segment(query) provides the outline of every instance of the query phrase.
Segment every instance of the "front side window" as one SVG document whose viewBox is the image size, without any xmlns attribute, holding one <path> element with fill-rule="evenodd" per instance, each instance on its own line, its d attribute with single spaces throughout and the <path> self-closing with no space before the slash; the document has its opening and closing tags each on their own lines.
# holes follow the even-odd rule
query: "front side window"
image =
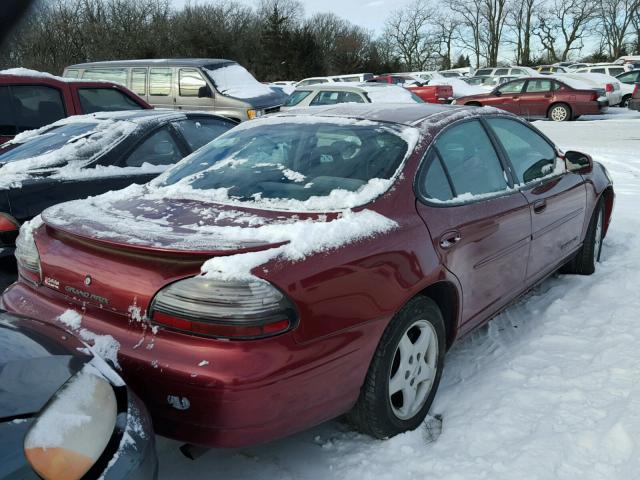
<svg viewBox="0 0 640 480">
<path fill-rule="evenodd" d="M 138 146 L 135 149 L 129 156 L 126 161 L 126 166 L 133 167 L 140 167 L 145 164 L 158 165 L 167 165 L 176 163 L 182 158 L 182 154 L 171 133 L 166 128 L 162 128 L 152 134 Z"/>
<path fill-rule="evenodd" d="M 143 107 L 137 103 L 124 93 L 114 88 L 79 88 L 78 93 L 82 109 L 85 114 L 106 111 L 139 110 Z"/>
<path fill-rule="evenodd" d="M 180 69 L 179 71 L 179 95 L 185 97 L 198 97 L 198 94 L 201 87 L 206 87 L 206 83 L 197 69 Z"/>
<path fill-rule="evenodd" d="M 142 96 L 146 96 L 147 80 L 147 68 L 133 68 L 131 74 L 131 90 L 135 93 Z"/>
<path fill-rule="evenodd" d="M 11 89 L 14 111 L 18 132 L 35 129 L 49 124 L 66 117 L 66 115 L 61 93 L 58 89 L 52 87 L 29 85 L 12 85 Z"/>
<path fill-rule="evenodd" d="M 516 68 L 512 69 L 511 70 L 510 75 L 526 75 L 526 72 L 520 69 L 514 69 Z"/>
<path fill-rule="evenodd" d="M 552 80 L 529 80 L 527 84 L 526 91 L 527 93 L 531 93 L 550 92 L 552 89 Z"/>
<path fill-rule="evenodd" d="M 442 161 L 442 166 L 451 182 L 450 186 L 454 200 L 457 196 L 462 200 L 467 200 L 473 196 L 489 194 L 506 190 L 508 186 L 504 171 L 494 148 L 486 132 L 478 120 L 473 120 L 452 127 L 446 130 L 436 139 L 435 148 Z"/>
<path fill-rule="evenodd" d="M 191 118 L 174 122 L 174 123 L 182 134 L 192 150 L 197 150 L 234 126 L 235 124 L 227 121 L 205 118 Z"/>
<path fill-rule="evenodd" d="M 509 69 L 505 68 L 500 68 L 499 70 L 498 68 L 494 74 L 496 76 L 508 75 L 509 73 Z"/>
<path fill-rule="evenodd" d="M 518 183 L 525 184 L 554 173 L 556 165 L 556 153 L 554 148 L 541 136 L 526 126 L 515 120 L 500 118 L 494 118 L 486 120 L 502 145 L 514 168 Z"/>
<path fill-rule="evenodd" d="M 599 73 L 606 74 L 606 69 L 604 68 L 595 68 L 590 70 L 592 71 L 590 72 L 595 73 Z"/>
<path fill-rule="evenodd" d="M 476 71 L 474 76 L 487 76 L 492 74 L 493 70 L 494 69 L 481 69 Z"/>
<path fill-rule="evenodd" d="M 71 78 L 75 79 L 79 78 L 79 71 L 74 69 L 70 69 L 70 70 L 65 71 L 63 76 L 66 78 Z"/>
<path fill-rule="evenodd" d="M 318 197 L 328 197 L 331 192 L 341 189 L 340 195 L 322 200 L 322 209 L 331 202 L 329 209 L 340 204 L 340 199 L 364 187 L 373 179 L 380 181 L 392 179 L 410 147 L 400 134 L 400 127 L 354 121 L 338 125 L 331 120 L 309 117 L 305 122 L 278 118 L 260 120 L 236 127 L 202 148 L 157 180 L 162 185 L 182 185 L 188 188 L 212 192 L 216 196 L 221 194 L 231 202 L 252 202 L 268 199 L 289 202 L 294 200 L 305 201 Z"/>
<path fill-rule="evenodd" d="M 149 95 L 158 96 L 167 96 L 171 94 L 172 68 L 151 68 L 149 71 Z"/>
<path fill-rule="evenodd" d="M 108 81 L 120 84 L 126 87 L 127 81 L 127 69 L 101 69 L 93 68 L 91 69 L 86 69 L 83 73 L 82 78 L 85 80 L 91 80 Z"/>
<path fill-rule="evenodd" d="M 284 106 L 294 106 L 298 104 L 312 93 L 310 90 L 295 90 L 287 99 L 284 104 Z"/>
<path fill-rule="evenodd" d="M 518 80 L 505 84 L 499 88 L 500 93 L 505 94 L 521 93 L 524 86 L 525 82 L 524 80 Z"/>
</svg>

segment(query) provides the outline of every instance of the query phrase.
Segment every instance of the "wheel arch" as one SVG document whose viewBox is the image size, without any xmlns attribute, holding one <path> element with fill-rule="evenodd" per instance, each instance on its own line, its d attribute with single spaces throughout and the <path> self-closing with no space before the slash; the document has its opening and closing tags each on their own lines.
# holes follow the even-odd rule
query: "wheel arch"
<svg viewBox="0 0 640 480">
<path fill-rule="evenodd" d="M 447 349 L 451 347 L 457 336 L 459 315 L 461 310 L 461 298 L 457 288 L 453 282 L 445 280 L 431 284 L 420 291 L 415 296 L 421 296 L 428 297 L 436 303 L 440 310 L 444 319 Z"/>
<path fill-rule="evenodd" d="M 610 222 L 613 209 L 614 199 L 614 193 L 612 185 L 608 185 L 606 189 L 602 192 L 601 197 L 604 201 L 605 213 L 605 224 L 604 235 L 606 236 Z"/>
</svg>

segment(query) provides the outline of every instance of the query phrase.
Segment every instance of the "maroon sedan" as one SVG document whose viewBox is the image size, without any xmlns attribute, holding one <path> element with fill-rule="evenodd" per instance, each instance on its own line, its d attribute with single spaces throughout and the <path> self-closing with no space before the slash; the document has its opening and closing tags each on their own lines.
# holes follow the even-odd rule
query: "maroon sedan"
<svg viewBox="0 0 640 480">
<path fill-rule="evenodd" d="M 603 91 L 592 89 L 587 85 L 574 80 L 562 80 L 546 77 L 531 77 L 518 79 L 503 84 L 491 92 L 458 98 L 454 103 L 459 105 L 476 106 L 493 106 L 529 119 L 535 119 L 548 118 L 554 121 L 567 121 L 576 119 L 582 115 L 595 115 L 605 112 L 609 105 Z"/>
<path fill-rule="evenodd" d="M 188 442 L 216 446 L 242 446 L 284 436 L 346 413 L 357 429 L 382 439 L 419 426 L 431 406 L 442 372 L 444 355 L 455 339 L 487 321 L 537 282 L 561 268 L 575 274 L 593 273 L 612 213 L 614 193 L 607 171 L 584 153 L 559 151 L 549 139 L 523 120 L 495 109 L 469 109 L 425 104 L 380 106 L 344 104 L 287 112 L 246 123 L 227 132 L 150 183 L 53 207 L 22 228 L 17 249 L 20 279 L 3 293 L 4 308 L 51 322 L 81 313 L 81 320 L 67 326 L 115 339 L 119 346 L 117 357 L 125 379 L 146 402 L 158 433 Z"/>
</svg>

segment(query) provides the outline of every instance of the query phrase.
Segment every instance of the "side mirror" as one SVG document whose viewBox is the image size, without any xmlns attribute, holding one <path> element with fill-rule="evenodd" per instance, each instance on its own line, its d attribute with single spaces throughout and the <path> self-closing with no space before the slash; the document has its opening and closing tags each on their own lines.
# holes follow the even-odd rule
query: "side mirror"
<svg viewBox="0 0 640 480">
<path fill-rule="evenodd" d="M 493 91 L 493 95 L 498 96 L 498 97 L 502 95 L 502 92 L 499 90 L 497 89 Z"/>
<path fill-rule="evenodd" d="M 203 85 L 205 86 L 200 87 L 198 91 L 198 98 L 209 98 L 213 97 L 213 93 L 211 89 L 208 85 Z"/>
<path fill-rule="evenodd" d="M 580 152 L 574 151 L 567 151 L 564 155 L 565 160 L 565 164 L 568 171 L 581 174 L 585 174 L 590 173 L 593 169 L 593 162 L 592 158 L 588 155 Z"/>
</svg>

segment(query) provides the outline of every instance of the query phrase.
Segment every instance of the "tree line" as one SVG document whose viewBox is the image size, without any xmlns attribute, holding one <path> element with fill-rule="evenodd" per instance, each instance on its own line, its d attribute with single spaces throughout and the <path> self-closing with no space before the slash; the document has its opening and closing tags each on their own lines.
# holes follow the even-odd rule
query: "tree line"
<svg viewBox="0 0 640 480">
<path fill-rule="evenodd" d="M 603 61 L 640 51 L 640 0 L 416 0 L 390 14 L 381 33 L 377 34 L 329 12 L 306 16 L 301 2 L 297 0 L 259 0 L 255 7 L 228 0 L 219 0 L 209 3 L 188 3 L 181 9 L 172 8 L 168 0 L 39 0 L 12 33 L 0 51 L 0 68 L 19 66 L 60 74 L 65 66 L 78 62 L 140 58 L 197 57 L 233 59 L 245 66 L 260 80 L 268 81 L 345 73 L 427 70 L 471 65 L 475 67 L 510 62 L 526 65 L 581 59 Z"/>
</svg>

